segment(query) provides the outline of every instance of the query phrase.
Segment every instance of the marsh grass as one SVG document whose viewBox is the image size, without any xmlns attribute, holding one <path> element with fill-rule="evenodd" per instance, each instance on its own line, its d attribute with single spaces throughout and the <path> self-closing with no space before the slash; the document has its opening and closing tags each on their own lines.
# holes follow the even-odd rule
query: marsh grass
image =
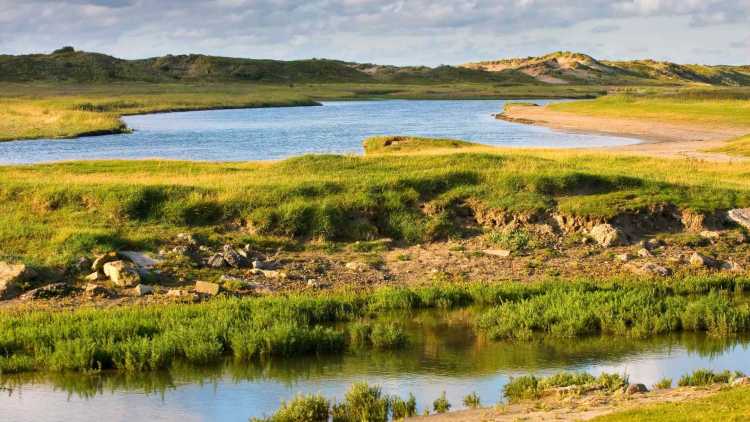
<svg viewBox="0 0 750 422">
<path fill-rule="evenodd" d="M 618 374 L 602 373 L 598 378 L 588 373 L 566 372 L 561 372 L 545 378 L 540 378 L 533 375 L 526 375 L 512 378 L 507 382 L 503 388 L 503 396 L 511 402 L 537 399 L 549 391 L 561 388 L 572 387 L 602 389 L 611 393 L 628 385 L 629 381 L 627 376 Z"/>
<path fill-rule="evenodd" d="M 744 374 L 738 371 L 732 371 L 726 370 L 718 373 L 708 369 L 698 369 L 691 373 L 683 375 L 678 381 L 678 386 L 682 387 L 691 386 L 705 386 L 715 384 L 725 384 L 729 383 L 736 378 L 745 376 Z"/>
<path fill-rule="evenodd" d="M 107 309 L 45 310 L 7 310 L 0 313 L 0 372 L 7 373 L 36 370 L 92 372 L 108 369 L 137 372 L 168 368 L 177 363 L 204 366 L 232 357 L 239 362 L 260 360 L 274 356 L 292 356 L 337 352 L 349 349 L 403 347 L 407 340 L 404 329 L 388 321 L 361 322 L 370 316 L 430 308 L 444 309 L 477 305 L 493 307 L 477 316 L 477 327 L 496 338 L 520 338 L 510 333 L 539 332 L 564 337 L 573 337 L 601 333 L 625 336 L 643 336 L 682 331 L 706 331 L 720 338 L 747 331 L 750 318 L 749 305 L 732 302 L 739 292 L 748 291 L 750 281 L 741 278 L 701 277 L 658 282 L 629 280 L 601 282 L 559 280 L 537 283 L 502 283 L 490 284 L 441 282 L 425 287 L 387 287 L 368 292 L 346 292 L 248 298 L 225 298 L 199 304 L 147 305 Z M 642 321 L 663 321 L 659 325 Z M 619 329 L 601 329 L 611 326 Z"/>
</svg>

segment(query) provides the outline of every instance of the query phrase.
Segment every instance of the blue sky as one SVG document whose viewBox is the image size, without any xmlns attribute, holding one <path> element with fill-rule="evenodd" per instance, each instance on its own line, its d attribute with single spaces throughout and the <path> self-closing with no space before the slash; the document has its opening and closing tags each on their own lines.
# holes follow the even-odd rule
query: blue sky
<svg viewBox="0 0 750 422">
<path fill-rule="evenodd" d="M 0 53 L 15 54 L 50 51 L 63 45 L 72 45 L 79 49 L 102 52 L 125 58 L 141 58 L 166 54 L 197 53 L 258 58 L 295 59 L 317 57 L 401 65 L 438 65 L 516 56 L 536 55 L 558 50 L 580 51 L 604 59 L 652 58 L 683 63 L 750 64 L 750 0 L 333 0 L 0 0 Z"/>
</svg>

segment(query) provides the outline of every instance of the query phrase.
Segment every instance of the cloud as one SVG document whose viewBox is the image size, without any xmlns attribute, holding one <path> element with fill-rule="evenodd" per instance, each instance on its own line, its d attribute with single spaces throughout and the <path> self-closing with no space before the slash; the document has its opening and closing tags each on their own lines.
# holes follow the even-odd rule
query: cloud
<svg viewBox="0 0 750 422">
<path fill-rule="evenodd" d="M 460 55 L 459 49 L 482 50 L 481 42 L 494 42 L 496 50 L 523 34 L 542 32 L 533 39 L 565 38 L 569 29 L 586 23 L 590 33 L 602 34 L 619 33 L 622 20 L 669 18 L 676 24 L 683 22 L 694 28 L 722 28 L 728 25 L 750 23 L 750 0 L 547 0 L 161 0 L 157 2 L 144 0 L 0 0 L 0 38 L 12 52 L 49 51 L 64 44 L 131 57 L 186 52 L 295 58 L 317 55 L 339 58 L 369 57 L 371 61 L 380 61 L 382 55 L 402 62 L 418 56 L 432 57 L 434 62 L 445 50 Z M 662 28 L 655 27 L 650 30 L 657 39 Z M 428 48 L 414 53 L 408 48 Z"/>
</svg>

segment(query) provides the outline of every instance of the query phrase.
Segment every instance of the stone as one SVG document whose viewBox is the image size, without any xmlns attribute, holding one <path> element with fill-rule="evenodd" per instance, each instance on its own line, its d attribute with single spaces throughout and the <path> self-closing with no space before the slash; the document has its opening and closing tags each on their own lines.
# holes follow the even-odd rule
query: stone
<svg viewBox="0 0 750 422">
<path fill-rule="evenodd" d="M 84 277 L 85 280 L 90 282 L 99 281 L 106 279 L 106 277 L 103 273 L 103 272 L 96 271 Z"/>
<path fill-rule="evenodd" d="M 89 283 L 84 287 L 84 292 L 87 296 L 92 297 L 106 297 L 110 296 L 110 291 L 103 286 L 93 283 Z"/>
<path fill-rule="evenodd" d="M 219 253 L 213 255 L 208 259 L 207 264 L 209 267 L 214 268 L 222 268 L 226 266 L 226 262 L 223 255 Z"/>
<path fill-rule="evenodd" d="M 122 260 L 117 252 L 110 252 L 103 255 L 98 256 L 93 262 L 91 266 L 91 271 L 102 271 L 106 263 Z"/>
<path fill-rule="evenodd" d="M 195 285 L 195 292 L 202 294 L 211 295 L 211 296 L 219 294 L 221 287 L 219 284 L 207 282 L 199 281 Z"/>
<path fill-rule="evenodd" d="M 175 238 L 176 243 L 178 243 L 186 245 L 193 245 L 197 246 L 199 244 L 198 243 L 192 234 L 188 233 L 179 233 Z"/>
<path fill-rule="evenodd" d="M 484 254 L 492 256 L 501 257 L 503 258 L 508 257 L 512 254 L 510 250 L 500 249 L 487 249 L 482 251 Z"/>
<path fill-rule="evenodd" d="M 632 258 L 632 256 L 628 253 L 624 253 L 616 256 L 616 259 L 622 262 L 627 262 L 631 260 Z"/>
<path fill-rule="evenodd" d="M 261 275 L 267 278 L 279 278 L 281 279 L 286 278 L 286 273 L 278 271 L 270 270 L 255 269 L 251 270 L 251 272 L 256 275 Z"/>
<path fill-rule="evenodd" d="M 0 262 L 0 300 L 3 300 L 15 298 L 21 291 L 21 283 L 35 276 L 34 272 L 25 265 L 23 264 L 11 264 L 4 262 Z"/>
<path fill-rule="evenodd" d="M 596 243 L 603 247 L 609 247 L 623 244 L 623 235 L 621 231 L 610 224 L 600 224 L 595 226 L 590 230 L 589 235 Z"/>
<path fill-rule="evenodd" d="M 82 274 L 89 270 L 92 266 L 92 262 L 89 258 L 85 257 L 79 257 L 70 269 L 76 274 Z"/>
<path fill-rule="evenodd" d="M 309 279 L 307 282 L 307 287 L 314 288 L 319 288 L 320 286 L 317 280 L 313 279 Z"/>
<path fill-rule="evenodd" d="M 640 394 L 645 393 L 649 391 L 647 387 L 643 384 L 640 383 L 636 384 L 631 384 L 626 387 L 625 392 L 627 395 Z"/>
<path fill-rule="evenodd" d="M 642 275 L 651 276 L 655 276 L 666 277 L 671 275 L 671 270 L 667 268 L 657 264 L 653 263 L 647 263 L 642 266 L 635 268 L 635 272 Z"/>
<path fill-rule="evenodd" d="M 252 267 L 256 269 L 265 270 L 271 270 L 276 268 L 277 267 L 277 263 L 273 261 L 264 261 L 256 259 L 252 263 Z"/>
<path fill-rule="evenodd" d="M 146 270 L 150 270 L 161 263 L 161 261 L 153 258 L 147 254 L 143 252 L 135 251 L 120 251 L 119 254 L 133 263 L 138 267 Z"/>
<path fill-rule="evenodd" d="M 242 268 L 247 266 L 248 264 L 247 260 L 236 251 L 232 246 L 227 244 L 223 248 L 223 257 L 228 265 L 234 268 Z"/>
<path fill-rule="evenodd" d="M 740 377 L 736 378 L 731 382 L 731 386 L 737 386 L 750 385 L 750 377 Z"/>
<path fill-rule="evenodd" d="M 133 287 L 139 284 L 141 280 L 140 274 L 134 264 L 122 260 L 118 261 L 107 262 L 103 267 L 104 274 L 118 287 Z"/>
<path fill-rule="evenodd" d="M 658 239 L 652 238 L 645 242 L 645 248 L 649 250 L 650 251 L 658 248 L 664 245 L 662 241 Z"/>
<path fill-rule="evenodd" d="M 747 229 L 750 230 L 750 208 L 746 208 L 742 209 L 734 209 L 729 211 L 727 215 L 730 220 Z"/>
<path fill-rule="evenodd" d="M 689 262 L 692 267 L 699 268 L 705 267 L 710 268 L 717 266 L 717 261 L 713 259 L 698 253 L 694 252 L 690 257 Z"/>
<path fill-rule="evenodd" d="M 717 231 L 716 231 L 705 230 L 700 232 L 700 236 L 706 239 L 715 240 L 720 238 L 721 234 Z"/>
<path fill-rule="evenodd" d="M 43 299 L 47 299 L 67 296 L 77 290 L 66 283 L 60 282 L 51 284 L 31 290 L 23 294 L 20 299 L 24 300 Z"/>
<path fill-rule="evenodd" d="M 648 248 L 642 248 L 637 251 L 637 255 L 642 258 L 646 258 L 653 257 L 653 255 Z"/>
<path fill-rule="evenodd" d="M 367 265 L 363 263 L 359 262 L 349 262 L 345 264 L 345 268 L 349 269 L 349 270 L 361 272 L 366 270 L 367 269 Z"/>
<path fill-rule="evenodd" d="M 153 294 L 154 290 L 152 286 L 140 284 L 132 289 L 131 288 L 131 293 L 135 296 L 141 297 L 146 295 Z"/>
<path fill-rule="evenodd" d="M 743 271 L 743 270 L 742 266 L 735 261 L 731 260 L 720 263 L 720 268 L 723 270 L 735 272 L 739 272 Z"/>
</svg>

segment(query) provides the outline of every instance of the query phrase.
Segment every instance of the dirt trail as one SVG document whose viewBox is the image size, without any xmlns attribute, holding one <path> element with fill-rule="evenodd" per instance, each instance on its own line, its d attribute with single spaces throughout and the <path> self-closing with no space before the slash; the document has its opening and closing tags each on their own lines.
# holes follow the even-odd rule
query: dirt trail
<svg viewBox="0 0 750 422">
<path fill-rule="evenodd" d="M 536 106 L 514 105 L 501 114 L 498 118 L 519 123 L 534 124 L 565 131 L 595 133 L 637 138 L 643 141 L 637 144 L 622 146 L 595 148 L 599 150 L 618 151 L 641 155 L 668 158 L 690 158 L 721 162 L 746 161 L 746 158 L 719 153 L 706 152 L 707 149 L 723 146 L 725 141 L 746 135 L 750 130 L 746 128 L 709 126 L 704 124 L 690 123 L 658 122 L 651 120 L 590 116 L 552 110 L 546 107 Z"/>
<path fill-rule="evenodd" d="M 631 396 L 617 395 L 595 395 L 548 400 L 473 410 L 460 411 L 437 415 L 406 419 L 410 421 L 441 422 L 508 422 L 521 420 L 526 421 L 582 421 L 589 420 L 618 411 L 623 411 L 661 403 L 673 403 L 703 398 L 714 394 L 718 391 L 719 387 L 702 388 L 685 387 L 639 394 Z"/>
</svg>

